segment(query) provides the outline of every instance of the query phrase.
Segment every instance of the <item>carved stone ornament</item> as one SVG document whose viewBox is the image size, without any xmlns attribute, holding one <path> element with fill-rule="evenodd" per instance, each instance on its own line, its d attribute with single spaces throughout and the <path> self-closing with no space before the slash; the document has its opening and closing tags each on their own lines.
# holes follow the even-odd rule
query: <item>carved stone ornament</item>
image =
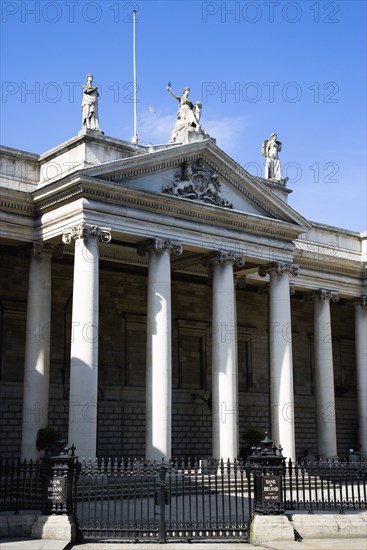
<svg viewBox="0 0 367 550">
<path fill-rule="evenodd" d="M 86 240 L 91 237 L 97 238 L 106 243 L 111 241 L 111 233 L 110 229 L 106 228 L 102 228 L 98 226 L 83 223 L 69 229 L 65 231 L 62 237 L 63 243 L 70 244 L 72 240 L 77 238 Z"/>
<path fill-rule="evenodd" d="M 268 274 L 272 273 L 276 273 L 277 275 L 281 275 L 285 273 L 288 273 L 294 276 L 299 276 L 299 264 L 294 264 L 283 262 L 275 262 L 264 266 L 259 267 L 259 276 L 264 277 Z"/>
<path fill-rule="evenodd" d="M 223 265 L 229 262 L 235 264 L 239 267 L 243 267 L 245 264 L 245 259 L 243 255 L 232 252 L 218 251 L 211 256 L 210 263 L 213 265 Z"/>
<path fill-rule="evenodd" d="M 185 162 L 181 167 L 180 171 L 176 172 L 172 185 L 163 187 L 162 192 L 171 195 L 204 202 L 218 206 L 233 208 L 233 205 L 223 198 L 221 194 L 221 184 L 217 174 L 211 173 L 204 168 L 204 164 L 200 161 L 190 164 Z"/>
<path fill-rule="evenodd" d="M 334 291 L 326 289 L 320 289 L 316 291 L 314 291 L 312 295 L 314 300 L 323 301 L 328 301 L 330 300 L 335 303 L 339 301 L 339 293 L 336 291 Z"/>
<path fill-rule="evenodd" d="M 48 256 L 51 258 L 61 259 L 63 256 L 63 251 L 62 246 L 53 246 L 50 244 L 39 241 L 35 241 L 28 250 L 28 254 L 30 253 L 35 256 L 39 256 L 44 255 Z"/>
<path fill-rule="evenodd" d="M 160 253 L 166 250 L 173 254 L 177 256 L 183 253 L 183 249 L 182 244 L 162 239 L 149 239 L 149 240 L 139 243 L 137 247 L 137 254 L 140 256 L 145 256 L 149 251 L 153 251 L 157 253 Z"/>
<path fill-rule="evenodd" d="M 246 288 L 247 283 L 246 278 L 246 276 L 238 276 L 240 277 L 235 277 L 234 282 L 236 288 L 242 289 Z"/>
</svg>

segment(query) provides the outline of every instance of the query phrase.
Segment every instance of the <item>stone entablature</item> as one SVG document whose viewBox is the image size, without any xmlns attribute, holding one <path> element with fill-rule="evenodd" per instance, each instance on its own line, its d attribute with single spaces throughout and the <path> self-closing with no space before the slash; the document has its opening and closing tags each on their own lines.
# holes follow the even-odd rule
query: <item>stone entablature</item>
<svg viewBox="0 0 367 550">
<path fill-rule="evenodd" d="M 328 264 L 332 262 L 335 257 L 349 261 L 354 261 L 360 258 L 363 251 L 363 245 L 367 240 L 367 234 L 359 233 L 331 227 L 320 224 L 312 223 L 310 229 L 304 234 L 299 236 L 296 243 L 297 255 L 306 259 L 310 259 L 315 256 Z"/>
<path fill-rule="evenodd" d="M 366 259 L 363 251 L 366 245 L 367 233 L 359 233 L 331 227 L 320 224 L 313 223 L 312 228 L 307 232 L 294 241 L 296 247 L 294 258 L 302 267 L 302 274 L 298 283 L 305 289 L 315 289 L 315 284 L 328 287 L 331 283 L 345 298 L 361 294 L 365 288 L 366 268 Z"/>
<path fill-rule="evenodd" d="M 41 156 L 16 149 L 3 146 L 0 146 L 0 166 L 1 188 L 11 189 L 16 191 L 31 192 L 37 187 L 39 180 L 39 157 Z"/>
</svg>

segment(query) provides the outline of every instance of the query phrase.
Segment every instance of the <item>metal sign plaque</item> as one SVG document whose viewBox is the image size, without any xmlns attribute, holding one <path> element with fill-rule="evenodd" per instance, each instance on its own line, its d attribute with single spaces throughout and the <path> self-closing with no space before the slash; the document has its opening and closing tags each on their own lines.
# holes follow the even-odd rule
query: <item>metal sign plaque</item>
<svg viewBox="0 0 367 550">
<path fill-rule="evenodd" d="M 281 489 L 281 476 L 264 476 L 262 480 L 263 484 L 263 500 L 266 502 L 282 502 Z"/>
<path fill-rule="evenodd" d="M 54 503 L 64 502 L 66 498 L 66 482 L 67 478 L 63 476 L 56 476 L 49 479 L 48 492 L 48 500 Z"/>
</svg>

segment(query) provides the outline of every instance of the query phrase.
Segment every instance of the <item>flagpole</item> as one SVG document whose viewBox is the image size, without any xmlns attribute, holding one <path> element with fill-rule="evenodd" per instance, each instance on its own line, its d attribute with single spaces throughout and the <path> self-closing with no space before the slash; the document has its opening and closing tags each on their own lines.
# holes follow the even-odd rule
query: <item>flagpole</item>
<svg viewBox="0 0 367 550">
<path fill-rule="evenodd" d="M 137 89 L 136 54 L 136 11 L 134 8 L 133 13 L 133 93 L 134 115 L 134 135 L 131 141 L 134 144 L 138 144 L 139 140 L 137 124 Z"/>
</svg>

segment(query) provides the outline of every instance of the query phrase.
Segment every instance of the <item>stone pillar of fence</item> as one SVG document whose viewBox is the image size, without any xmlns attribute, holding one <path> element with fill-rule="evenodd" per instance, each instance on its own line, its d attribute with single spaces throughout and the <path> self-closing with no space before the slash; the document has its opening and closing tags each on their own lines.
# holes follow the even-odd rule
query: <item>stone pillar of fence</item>
<svg viewBox="0 0 367 550">
<path fill-rule="evenodd" d="M 285 459 L 282 454 L 282 448 L 274 446 L 267 433 L 265 439 L 260 442 L 259 447 L 252 447 L 252 454 L 247 458 L 254 476 L 254 498 L 253 511 L 262 514 L 283 514 L 285 510 L 285 505 L 283 492 L 285 473 Z"/>
<path fill-rule="evenodd" d="M 53 448 L 48 451 L 42 459 L 43 465 L 42 504 L 42 513 L 45 515 L 69 515 L 74 512 L 73 507 L 74 499 L 75 477 L 77 473 L 78 460 L 74 453 L 76 447 L 65 448 L 65 442 L 60 440 L 55 443 Z"/>
<path fill-rule="evenodd" d="M 76 539 L 76 525 L 74 519 L 74 501 L 76 486 L 75 482 L 79 464 L 76 456 L 74 456 L 75 447 L 73 444 L 69 449 L 65 447 L 65 442 L 60 440 L 54 444 L 53 448 L 47 450 L 45 455 L 42 459 L 41 467 L 42 483 L 41 487 L 42 493 L 42 500 L 41 505 L 42 515 L 37 515 L 36 521 L 33 525 L 31 533 L 31 538 L 68 541 L 72 544 Z"/>
</svg>

